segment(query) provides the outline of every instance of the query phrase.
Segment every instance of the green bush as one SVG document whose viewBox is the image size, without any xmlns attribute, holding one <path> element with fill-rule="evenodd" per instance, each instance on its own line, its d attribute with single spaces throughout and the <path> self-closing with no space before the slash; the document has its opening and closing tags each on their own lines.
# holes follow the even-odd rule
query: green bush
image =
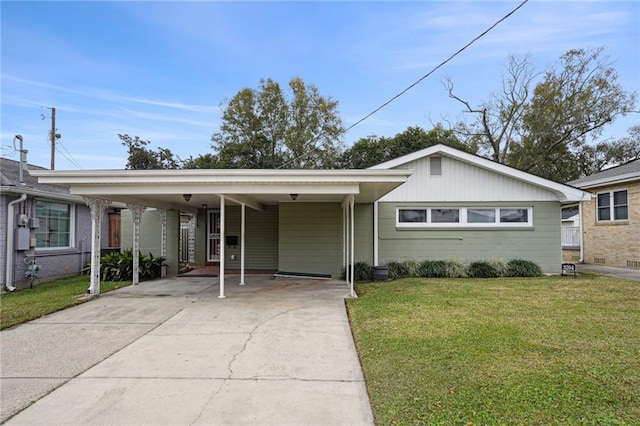
<svg viewBox="0 0 640 426">
<path fill-rule="evenodd" d="M 493 259 L 488 262 L 497 270 L 497 271 L 499 275 L 497 276 L 502 277 L 506 276 L 507 269 L 507 265 L 503 259 Z"/>
<path fill-rule="evenodd" d="M 466 266 L 461 260 L 457 259 L 450 259 L 445 262 L 446 276 L 450 278 L 464 278 L 468 277 L 468 271 Z"/>
<path fill-rule="evenodd" d="M 540 267 L 534 262 L 526 260 L 518 259 L 511 259 L 507 264 L 506 276 L 513 277 L 537 277 L 542 275 L 542 271 Z"/>
<path fill-rule="evenodd" d="M 401 261 L 391 261 L 387 263 L 388 273 L 388 275 L 389 279 L 394 280 L 400 278 L 402 278 L 404 273 L 404 268 Z"/>
<path fill-rule="evenodd" d="M 366 262 L 356 262 L 354 265 L 354 281 L 360 282 L 365 281 L 372 281 L 373 277 L 373 267 Z M 346 280 L 349 280 L 350 267 L 346 272 L 343 268 L 342 278 Z"/>
<path fill-rule="evenodd" d="M 469 266 L 469 277 L 476 278 L 495 278 L 500 276 L 500 273 L 496 267 L 487 261 L 478 261 L 472 262 Z"/>
<path fill-rule="evenodd" d="M 116 252 L 107 254 L 101 258 L 101 279 L 104 281 L 132 281 L 133 277 L 133 254 L 131 250 L 126 250 L 120 253 Z M 139 252 L 139 280 L 143 281 L 159 277 L 161 274 L 161 269 L 165 264 L 165 257 L 154 257 L 152 253 L 145 255 Z"/>
<path fill-rule="evenodd" d="M 434 278 L 439 278 L 446 277 L 446 265 L 444 261 L 440 260 L 427 260 L 420 263 L 418 273 L 419 277 Z"/>
</svg>

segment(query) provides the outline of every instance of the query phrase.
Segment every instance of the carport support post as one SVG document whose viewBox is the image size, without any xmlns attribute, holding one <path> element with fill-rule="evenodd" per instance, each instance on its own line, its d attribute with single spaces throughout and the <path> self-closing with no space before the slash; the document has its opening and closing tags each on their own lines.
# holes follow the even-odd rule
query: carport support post
<svg viewBox="0 0 640 426">
<path fill-rule="evenodd" d="M 91 275 L 88 293 L 92 295 L 100 295 L 100 269 L 101 247 L 101 228 L 104 210 L 107 208 L 110 203 L 108 200 L 85 197 L 85 201 L 90 208 L 92 223 L 92 227 L 91 236 L 92 240 L 91 253 Z"/>
<path fill-rule="evenodd" d="M 351 234 L 350 243 L 351 247 L 350 252 L 351 259 L 350 272 L 350 296 L 355 298 L 354 283 L 354 239 L 355 235 L 354 230 L 354 197 L 352 196 L 349 203 L 351 217 L 350 218 L 350 230 Z"/>
<path fill-rule="evenodd" d="M 220 294 L 217 298 L 225 298 L 224 290 L 225 268 L 225 248 L 226 244 L 225 229 L 225 197 L 221 195 L 220 198 L 220 262 L 219 266 L 220 270 L 220 276 L 219 280 L 220 284 Z"/>
<path fill-rule="evenodd" d="M 167 213 L 165 209 L 158 209 L 159 214 L 161 223 L 161 251 L 160 256 L 166 259 L 167 247 Z M 162 278 L 166 277 L 166 266 L 161 266 L 161 276 Z"/>
<path fill-rule="evenodd" d="M 241 255 L 240 253 L 241 259 L 241 276 L 239 285 L 245 285 L 245 227 L 245 204 L 241 204 Z"/>
<path fill-rule="evenodd" d="M 132 284 L 135 285 L 139 284 L 139 262 L 140 240 L 140 224 L 142 215 L 146 208 L 144 206 L 136 205 L 128 205 L 132 215 L 133 223 L 133 246 L 132 250 L 133 258 L 133 275 Z"/>
</svg>

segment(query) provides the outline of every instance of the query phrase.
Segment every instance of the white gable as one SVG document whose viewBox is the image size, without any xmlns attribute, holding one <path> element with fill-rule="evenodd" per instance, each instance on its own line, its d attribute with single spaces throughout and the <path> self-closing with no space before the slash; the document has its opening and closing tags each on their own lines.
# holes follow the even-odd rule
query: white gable
<svg viewBox="0 0 640 426">
<path fill-rule="evenodd" d="M 408 169 L 414 171 L 413 175 L 401 186 L 380 199 L 380 201 L 456 201 L 482 202 L 493 201 L 575 201 L 590 200 L 591 194 L 582 190 L 533 175 L 496 162 L 440 144 L 380 164 L 369 168 L 374 170 L 395 169 Z M 429 171 L 431 156 L 442 157 L 440 166 L 441 176 Z"/>
<path fill-rule="evenodd" d="M 415 171 L 405 183 L 379 200 L 385 202 L 421 201 L 428 202 L 463 202 L 538 201 L 559 201 L 558 195 L 550 190 L 468 163 L 446 156 L 441 156 L 441 175 L 432 175 L 430 168 L 430 155 L 395 167 L 397 169 L 409 169 Z"/>
</svg>

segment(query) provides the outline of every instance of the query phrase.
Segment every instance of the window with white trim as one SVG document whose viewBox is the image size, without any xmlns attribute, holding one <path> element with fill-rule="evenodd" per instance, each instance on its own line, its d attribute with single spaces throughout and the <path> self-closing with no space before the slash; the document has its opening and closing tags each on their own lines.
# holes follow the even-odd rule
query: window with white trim
<svg viewBox="0 0 640 426">
<path fill-rule="evenodd" d="M 425 208 L 405 207 L 397 207 L 396 226 L 401 228 L 424 227 L 447 227 L 451 226 L 470 227 L 531 227 L 533 223 L 533 207 L 450 207 L 446 208 L 434 207 Z"/>
<path fill-rule="evenodd" d="M 73 238 L 74 218 L 73 209 L 71 204 L 41 200 L 37 200 L 36 205 L 36 216 L 39 220 L 39 226 L 36 230 L 36 248 L 64 248 L 73 247 Z"/>
<path fill-rule="evenodd" d="M 628 194 L 627 190 L 620 190 L 618 191 L 612 191 L 597 194 L 597 221 L 609 221 L 628 220 Z"/>
</svg>

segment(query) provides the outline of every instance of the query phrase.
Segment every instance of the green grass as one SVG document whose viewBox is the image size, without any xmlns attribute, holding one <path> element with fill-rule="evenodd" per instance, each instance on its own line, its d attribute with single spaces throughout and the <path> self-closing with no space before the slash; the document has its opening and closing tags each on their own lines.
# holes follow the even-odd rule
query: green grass
<svg viewBox="0 0 640 426">
<path fill-rule="evenodd" d="M 80 304 L 92 299 L 94 297 L 86 297 L 90 280 L 89 276 L 72 276 L 41 284 L 35 288 L 0 294 L 0 329 L 11 327 L 75 305 Z M 129 282 L 101 282 L 101 292 L 106 292 L 129 285 Z"/>
<path fill-rule="evenodd" d="M 405 279 L 392 282 L 359 284 L 357 288 L 359 297 L 346 302 L 377 425 L 538 425 L 542 424 L 585 425 L 640 425 L 640 283 L 603 277 L 542 277 L 538 278 L 464 279 Z"/>
</svg>

